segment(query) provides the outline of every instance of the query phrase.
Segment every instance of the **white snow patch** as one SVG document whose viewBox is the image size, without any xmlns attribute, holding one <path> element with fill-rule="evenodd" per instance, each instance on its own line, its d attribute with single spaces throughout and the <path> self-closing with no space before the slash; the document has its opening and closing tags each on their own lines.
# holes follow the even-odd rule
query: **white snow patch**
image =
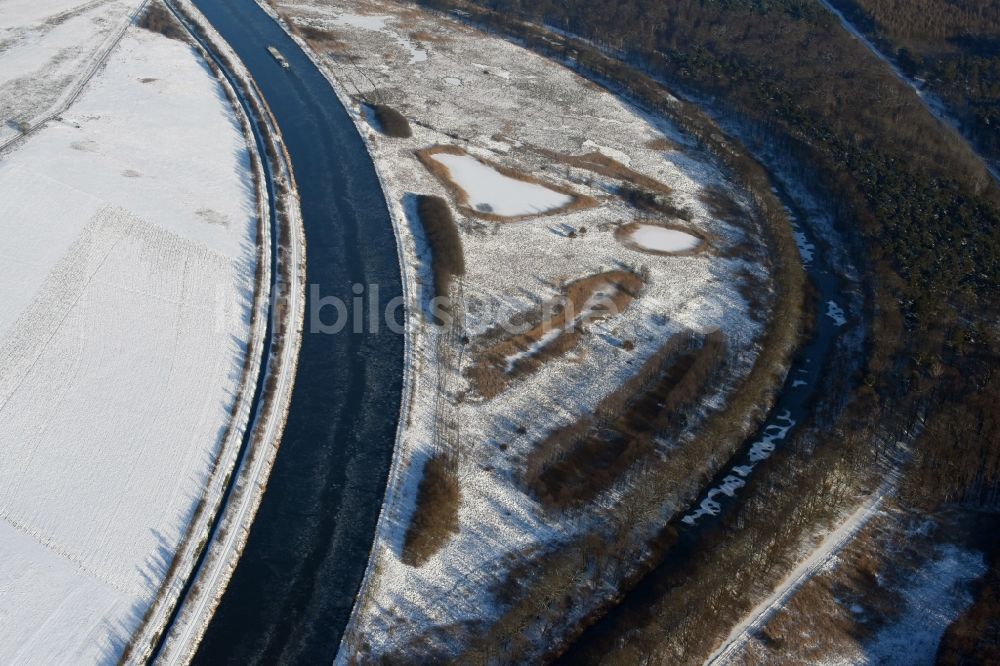
<svg viewBox="0 0 1000 666">
<path fill-rule="evenodd" d="M 535 342 L 527 348 L 509 356 L 505 360 L 505 372 L 511 372 L 516 364 L 521 360 L 533 356 L 550 343 L 557 339 L 563 332 L 565 328 L 554 328 L 544 334 Z"/>
<path fill-rule="evenodd" d="M 865 653 L 863 664 L 896 664 L 910 666 L 934 665 L 939 643 L 947 628 L 973 601 L 969 583 L 986 572 L 986 565 L 980 553 L 960 549 L 950 543 L 939 548 L 937 558 L 910 577 L 908 586 L 903 592 L 907 609 L 899 619 L 881 630 L 863 648 Z"/>
<path fill-rule="evenodd" d="M 351 26 L 373 31 L 384 31 L 390 18 L 389 16 L 371 16 L 352 14 L 341 14 L 333 20 L 334 25 L 341 26 Z"/>
<path fill-rule="evenodd" d="M 809 241 L 805 233 L 799 230 L 795 230 L 793 236 L 797 245 L 804 264 L 808 264 L 813 261 L 815 250 L 815 245 Z"/>
<path fill-rule="evenodd" d="M 426 61 L 428 57 L 427 51 L 418 47 L 408 38 L 388 28 L 387 23 L 393 18 L 389 16 L 374 16 L 345 13 L 336 17 L 333 22 L 337 26 L 349 26 L 370 31 L 381 32 L 391 37 L 402 47 L 409 52 L 410 56 L 409 64 L 412 65 Z"/>
<path fill-rule="evenodd" d="M 487 74 L 495 76 L 508 81 L 511 80 L 511 72 L 501 67 L 496 67 L 474 62 L 473 66 L 478 68 Z"/>
<path fill-rule="evenodd" d="M 847 322 L 844 309 L 834 301 L 831 300 L 827 302 L 827 307 L 826 316 L 833 320 L 835 325 L 838 327 L 843 327 Z"/>
<path fill-rule="evenodd" d="M 593 150 L 614 159 L 627 167 L 631 166 L 632 158 L 626 152 L 610 147 L 602 145 L 588 138 L 583 144 L 584 148 Z"/>
<path fill-rule="evenodd" d="M 748 455 L 749 463 L 732 469 L 739 476 L 727 475 L 719 485 L 709 490 L 704 500 L 700 503 L 699 508 L 686 515 L 681 521 L 689 525 L 695 525 L 700 518 L 707 515 L 718 515 L 722 507 L 715 498 L 719 495 L 735 496 L 735 491 L 746 484 L 739 477 L 747 477 L 758 463 L 770 457 L 776 448 L 777 443 L 785 439 L 790 431 L 796 424 L 787 411 L 776 418 L 782 424 L 771 424 L 766 426 L 760 438 L 752 444 Z"/>
</svg>

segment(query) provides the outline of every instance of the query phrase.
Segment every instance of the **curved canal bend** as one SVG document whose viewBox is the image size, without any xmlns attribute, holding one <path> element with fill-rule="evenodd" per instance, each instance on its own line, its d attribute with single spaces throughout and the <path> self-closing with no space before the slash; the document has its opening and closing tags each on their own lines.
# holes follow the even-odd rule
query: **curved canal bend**
<svg viewBox="0 0 1000 666">
<path fill-rule="evenodd" d="M 257 82 L 280 127 L 295 170 L 306 234 L 308 268 L 305 321 L 298 371 L 284 437 L 245 550 L 194 659 L 194 664 L 331 663 L 365 570 L 384 491 L 396 433 L 402 387 L 404 342 L 401 334 L 391 332 L 380 317 L 379 332 L 355 332 L 353 321 L 338 335 L 311 331 L 313 289 L 322 297 L 336 296 L 351 309 L 355 283 L 365 285 L 365 296 L 377 284 L 382 308 L 402 293 L 395 235 L 377 175 L 356 127 L 325 78 L 302 51 L 253 0 L 193 0 L 195 4 L 238 54 Z M 285 71 L 265 49 L 275 45 L 291 64 Z M 325 324 L 336 321 L 337 308 L 327 307 L 320 313 Z"/>
</svg>

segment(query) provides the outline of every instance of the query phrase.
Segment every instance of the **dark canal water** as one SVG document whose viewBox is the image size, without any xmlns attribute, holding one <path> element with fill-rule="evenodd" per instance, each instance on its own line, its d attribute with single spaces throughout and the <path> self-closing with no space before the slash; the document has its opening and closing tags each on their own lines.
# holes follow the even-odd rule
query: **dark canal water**
<svg viewBox="0 0 1000 666">
<path fill-rule="evenodd" d="M 402 387 L 404 340 L 382 325 L 378 333 L 354 333 L 351 325 L 337 335 L 309 331 L 312 313 L 307 292 L 306 325 L 288 423 L 270 480 L 242 558 L 194 660 L 196 664 L 329 664 L 334 657 L 368 560 L 394 445 Z M 253 0 L 194 0 L 196 4 L 249 68 L 280 126 L 298 181 L 307 242 L 308 282 L 322 296 L 336 296 L 351 305 L 354 284 L 378 285 L 383 306 L 402 292 L 393 228 L 374 168 L 354 124 L 323 76 L 293 41 Z M 275 45 L 291 64 L 284 70 L 265 49 Z M 333 307 L 322 312 L 326 324 L 337 318 Z"/>
</svg>

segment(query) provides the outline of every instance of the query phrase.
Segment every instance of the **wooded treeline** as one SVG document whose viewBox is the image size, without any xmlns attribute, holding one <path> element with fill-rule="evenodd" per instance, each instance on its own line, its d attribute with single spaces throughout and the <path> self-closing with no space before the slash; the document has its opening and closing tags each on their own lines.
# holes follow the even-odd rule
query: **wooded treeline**
<svg viewBox="0 0 1000 666">
<path fill-rule="evenodd" d="M 878 44 L 882 51 L 890 55 L 907 75 L 925 81 L 930 90 L 945 102 L 953 116 L 957 118 L 964 132 L 987 157 L 995 161 L 1000 160 L 1000 0 L 834 0 L 835 5 Z"/>
</svg>

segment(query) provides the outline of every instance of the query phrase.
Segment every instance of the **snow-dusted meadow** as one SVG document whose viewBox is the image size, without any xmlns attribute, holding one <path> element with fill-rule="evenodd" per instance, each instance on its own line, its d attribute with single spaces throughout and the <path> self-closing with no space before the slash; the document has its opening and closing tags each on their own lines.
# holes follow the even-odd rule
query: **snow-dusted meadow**
<svg viewBox="0 0 1000 666">
<path fill-rule="evenodd" d="M 761 331 L 740 291 L 740 274 L 768 278 L 762 266 L 734 248 L 762 248 L 752 225 L 715 219 L 701 196 L 709 186 L 732 190 L 717 169 L 685 149 L 688 141 L 668 125 L 641 112 L 561 66 L 507 42 L 410 7 L 374 1 L 275 0 L 273 7 L 283 21 L 311 39 L 316 59 L 353 110 L 382 177 L 399 236 L 411 307 L 409 389 L 404 398 L 404 418 L 369 570 L 340 654 L 345 661 L 361 648 L 373 655 L 453 654 L 504 610 L 494 597 L 510 566 L 594 528 L 593 518 L 613 508 L 613 497 L 603 497 L 589 509 L 557 518 L 544 512 L 522 484 L 520 469 L 527 452 L 548 433 L 589 413 L 673 335 L 687 331 L 703 334 L 722 329 L 735 373 L 747 372 L 756 355 L 755 342 Z M 649 276 L 644 289 L 624 314 L 591 324 L 577 348 L 509 386 L 499 397 L 486 401 L 474 394 L 463 372 L 472 362 L 468 340 L 558 297 L 565 283 L 613 270 L 633 270 Z M 425 460 L 439 450 L 456 454 L 462 493 L 458 533 L 421 568 L 404 565 L 399 557 Z M 444 332 L 433 329 L 423 315 L 430 256 L 412 205 L 414 194 L 435 194 L 448 199 L 462 232 L 466 272 L 453 289 L 458 325 Z M 668 246 L 677 256 L 663 256 L 625 246 L 614 232 L 643 216 L 616 193 L 622 182 L 551 155 L 578 157 L 597 152 L 670 190 L 673 205 L 691 219 L 670 221 L 677 234 L 642 236 L 658 250 Z M 447 186 L 425 168 L 414 153 L 439 145 L 454 145 L 469 156 L 460 161 L 437 151 L 473 207 L 487 203 L 498 215 L 490 220 L 465 214 Z M 384 103 L 408 117 L 414 135 L 409 139 L 387 138 L 365 117 L 365 105 Z M 505 176 L 488 163 L 596 201 L 598 206 L 552 211 L 565 203 L 555 189 L 527 190 L 528 183 Z M 679 508 L 680 489 L 655 509 L 665 519 Z M 604 580 L 584 594 L 610 595 L 617 581 Z M 704 404 L 718 407 L 725 401 L 724 387 L 705 395 Z M 574 605 L 574 614 L 587 613 L 589 600 Z M 663 454 L 678 442 L 663 442 Z"/>
<path fill-rule="evenodd" d="M 87 76 L 112 46 L 130 21 L 131 16 L 140 4 L 140 0 L 3 0 L 0 4 L 0 145 L 20 135 L 23 130 L 35 126 L 78 91 Z"/>
<path fill-rule="evenodd" d="M 132 26 L 111 53 L 106 64 L 67 111 L 0 156 L 0 426 L 0 561 L 0 663 L 74 664 L 116 661 L 158 590 L 215 466 L 243 375 L 256 266 L 257 205 L 242 128 L 219 83 L 191 46 Z M 78 3 L 63 21 L 41 30 L 35 18 L 54 16 L 55 4 L 12 1 L 3 6 L 2 19 L 20 17 L 22 28 L 4 27 L 19 40 L 0 53 L 5 103 L 19 76 L 35 71 L 23 64 L 24 53 L 42 54 L 43 48 L 23 40 L 50 38 L 65 25 L 77 26 L 58 51 L 82 59 L 113 18 L 129 13 L 128 3 L 104 2 Z M 20 86 L 18 103 L 41 110 L 70 83 L 49 60 L 37 60 L 45 86 L 35 92 Z M 107 11 L 98 22 L 88 12 Z"/>
</svg>

